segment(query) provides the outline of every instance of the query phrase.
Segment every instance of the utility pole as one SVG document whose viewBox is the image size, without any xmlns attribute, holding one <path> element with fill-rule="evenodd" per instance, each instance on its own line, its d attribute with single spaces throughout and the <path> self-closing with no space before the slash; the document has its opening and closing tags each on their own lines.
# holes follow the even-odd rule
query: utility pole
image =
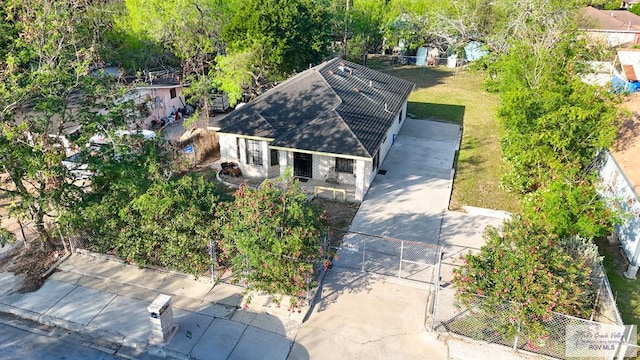
<svg viewBox="0 0 640 360">
<path fill-rule="evenodd" d="M 346 60 L 347 54 L 347 46 L 348 32 L 349 16 L 350 0 L 346 0 L 346 4 L 345 19 L 344 24 L 343 45 L 343 51 L 344 57 Z"/>
</svg>

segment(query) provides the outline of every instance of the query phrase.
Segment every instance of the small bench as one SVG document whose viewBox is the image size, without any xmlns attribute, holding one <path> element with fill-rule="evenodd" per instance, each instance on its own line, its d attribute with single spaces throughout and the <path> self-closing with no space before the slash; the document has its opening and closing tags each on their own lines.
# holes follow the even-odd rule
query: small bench
<svg viewBox="0 0 640 360">
<path fill-rule="evenodd" d="M 336 199 L 336 193 L 341 193 L 343 196 L 343 201 L 346 201 L 346 190 L 337 188 L 320 186 L 314 186 L 314 195 L 317 196 L 320 191 L 332 191 L 333 193 L 333 199 Z"/>
</svg>

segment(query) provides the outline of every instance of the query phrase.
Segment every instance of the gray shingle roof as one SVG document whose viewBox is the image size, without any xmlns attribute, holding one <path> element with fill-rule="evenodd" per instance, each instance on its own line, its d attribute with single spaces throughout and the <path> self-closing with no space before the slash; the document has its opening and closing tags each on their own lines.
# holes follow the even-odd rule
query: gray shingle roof
<svg viewBox="0 0 640 360">
<path fill-rule="evenodd" d="M 287 80 L 241 108 L 232 112 L 219 122 L 220 132 L 274 139 L 270 145 L 296 149 L 357 156 L 371 158 L 379 148 L 395 118 L 414 87 L 413 83 L 343 60 L 335 58 Z"/>
</svg>

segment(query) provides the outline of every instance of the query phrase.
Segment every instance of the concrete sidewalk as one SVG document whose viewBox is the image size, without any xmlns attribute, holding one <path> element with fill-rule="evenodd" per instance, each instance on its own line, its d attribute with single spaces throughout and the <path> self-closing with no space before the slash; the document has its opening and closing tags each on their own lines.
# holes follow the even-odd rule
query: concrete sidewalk
<svg viewBox="0 0 640 360">
<path fill-rule="evenodd" d="M 58 270 L 35 292 L 22 294 L 16 291 L 23 277 L 9 273 L 0 273 L 0 311 L 14 314 L 21 317 L 99 338 L 123 346 L 112 351 L 117 355 L 136 358 L 141 352 L 163 357 L 199 359 L 286 359 L 301 322 L 302 314 L 292 313 L 274 306 L 262 306 L 265 299 L 255 299 L 247 310 L 242 305 L 241 287 L 220 283 L 213 286 L 210 281 L 195 280 L 178 273 L 142 269 L 125 263 L 113 257 L 82 252 L 74 254 L 61 264 Z M 174 319 L 178 326 L 178 331 L 166 345 L 151 345 L 149 337 L 151 327 L 147 307 L 160 293 L 172 296 Z"/>
</svg>

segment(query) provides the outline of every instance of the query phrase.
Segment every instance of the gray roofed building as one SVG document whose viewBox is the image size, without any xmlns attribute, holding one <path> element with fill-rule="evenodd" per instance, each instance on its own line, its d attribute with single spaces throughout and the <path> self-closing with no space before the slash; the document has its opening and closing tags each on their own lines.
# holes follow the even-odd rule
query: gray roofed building
<svg viewBox="0 0 640 360">
<path fill-rule="evenodd" d="M 253 101 L 228 114 L 217 122 L 221 155 L 223 159 L 238 162 L 243 174 L 248 177 L 265 178 L 278 176 L 288 166 L 293 168 L 294 175 L 305 178 L 330 181 L 334 184 L 355 186 L 355 200 L 362 199 L 402 125 L 406 116 L 407 99 L 414 87 L 414 83 L 341 59 L 335 58 L 294 76 L 268 91 Z"/>
<path fill-rule="evenodd" d="M 272 146 L 362 157 L 373 157 L 381 144 L 396 115 L 406 101 L 414 86 L 411 82 L 340 59 L 335 58 L 299 74 L 270 90 L 252 102 L 231 113 L 219 122 L 220 132 L 273 139 Z"/>
</svg>

